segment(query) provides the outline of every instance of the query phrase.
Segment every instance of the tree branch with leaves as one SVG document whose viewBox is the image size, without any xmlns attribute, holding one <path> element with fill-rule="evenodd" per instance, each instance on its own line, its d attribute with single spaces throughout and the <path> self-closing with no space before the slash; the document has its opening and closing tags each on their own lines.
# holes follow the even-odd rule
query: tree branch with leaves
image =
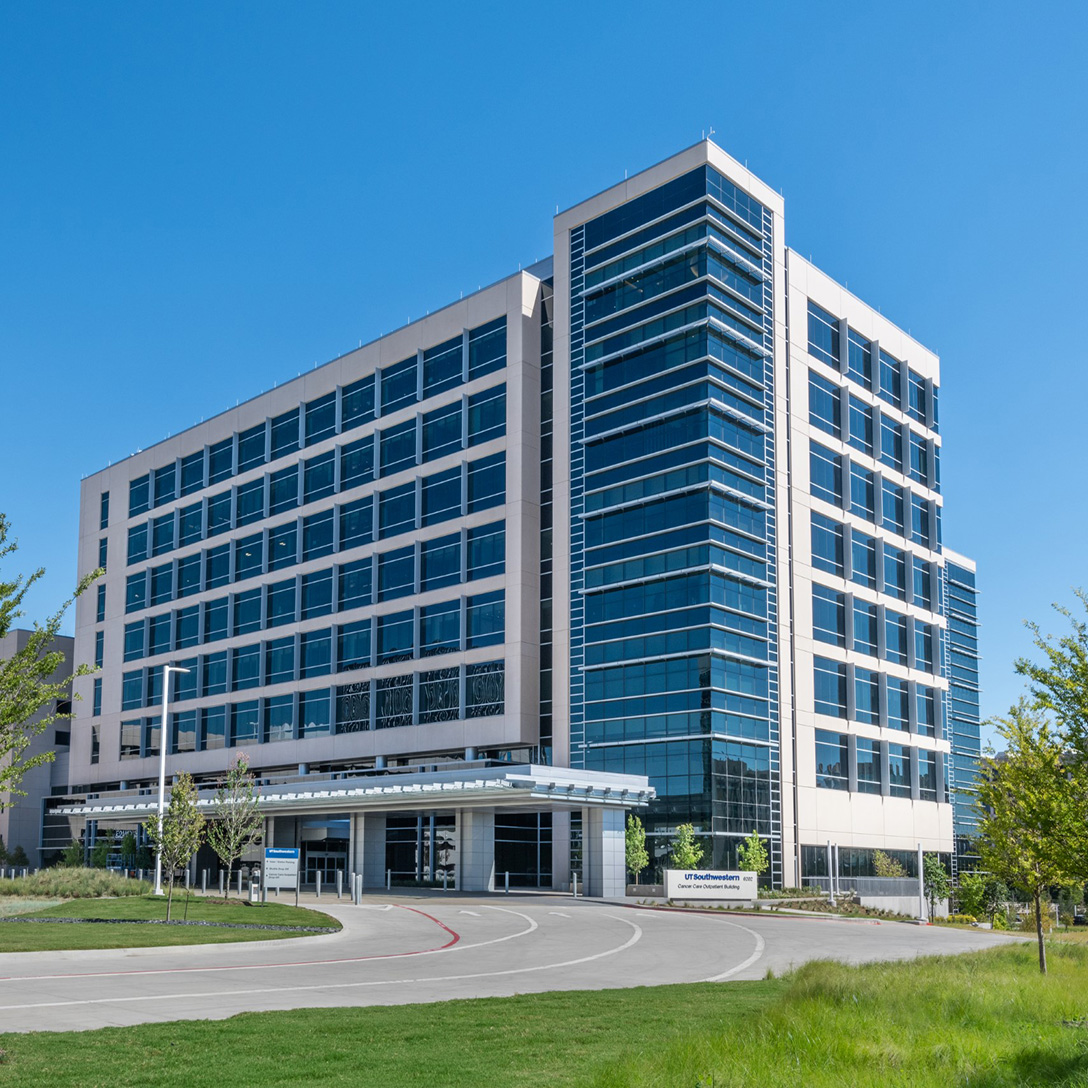
<svg viewBox="0 0 1088 1088">
<path fill-rule="evenodd" d="M 53 761 L 55 754 L 52 750 L 26 755 L 32 740 L 56 721 L 70 719 L 72 714 L 56 710 L 56 702 L 71 698 L 71 677 L 55 678 L 65 665 L 65 655 L 54 646 L 65 613 L 74 599 L 104 573 L 99 568 L 79 581 L 73 596 L 42 624 L 35 622 L 24 645 L 8 658 L 0 661 L 0 813 L 26 792 L 18 787 L 24 775 L 34 768 Z M 0 577 L 0 638 L 8 634 L 16 620 L 23 616 L 22 605 L 28 591 L 44 574 L 44 568 L 39 568 L 27 575 L 17 575 L 13 578 Z M 10 522 L 0 513 L 0 561 L 7 559 L 17 550 L 17 541 L 9 540 Z M 81 676 L 94 671 L 90 665 L 78 665 L 72 675 Z M 53 709 L 42 714 L 52 703 Z"/>
<path fill-rule="evenodd" d="M 198 795 L 191 776 L 184 771 L 178 777 L 171 790 L 170 802 L 162 816 L 161 824 L 157 813 L 147 825 L 148 837 L 160 853 L 163 871 L 168 880 L 167 921 L 171 919 L 172 899 L 176 870 L 187 865 L 198 849 L 204 836 L 205 820 L 197 805 Z"/>
</svg>

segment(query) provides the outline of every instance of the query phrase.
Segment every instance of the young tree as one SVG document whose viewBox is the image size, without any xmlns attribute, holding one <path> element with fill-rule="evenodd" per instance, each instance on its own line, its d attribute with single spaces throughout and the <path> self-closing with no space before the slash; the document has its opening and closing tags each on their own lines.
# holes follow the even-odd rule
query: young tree
<svg viewBox="0 0 1088 1088">
<path fill-rule="evenodd" d="M 693 870 L 698 868 L 703 856 L 703 847 L 696 841 L 694 826 L 690 823 L 678 825 L 673 841 L 669 861 L 670 867 L 674 869 Z"/>
<path fill-rule="evenodd" d="M 47 750 L 29 757 L 26 752 L 33 738 L 57 720 L 72 718 L 72 714 L 55 711 L 41 713 L 57 701 L 69 699 L 70 680 L 66 677 L 58 681 L 53 679 L 64 663 L 64 653 L 51 648 L 59 631 L 64 614 L 71 603 L 70 599 L 42 625 L 36 622 L 24 646 L 9 658 L 0 661 L 0 813 L 26 792 L 18 788 L 23 775 L 35 767 L 53 761 L 55 753 Z M 12 580 L 0 578 L 0 637 L 7 634 L 16 619 L 23 615 L 21 606 L 27 592 L 45 574 L 42 567 L 25 576 L 19 574 Z M 0 513 L 0 561 L 17 550 L 17 541 L 8 541 L 10 522 Z M 104 572 L 96 570 L 81 580 L 75 591 L 76 597 Z M 80 665 L 75 670 L 76 677 L 94 671 L 90 666 Z"/>
<path fill-rule="evenodd" d="M 259 843 L 263 836 L 263 819 L 259 810 L 259 799 L 254 778 L 249 769 L 248 757 L 240 752 L 218 785 L 212 820 L 208 827 L 207 840 L 227 871 L 224 899 L 229 895 L 229 879 L 233 865 L 251 844 Z"/>
<path fill-rule="evenodd" d="M 203 839 L 205 820 L 197 805 L 197 790 L 190 775 L 184 771 L 178 777 L 171 790 L 170 802 L 162 816 L 161 825 L 157 814 L 147 826 L 148 836 L 160 853 L 164 873 L 168 877 L 167 922 L 171 920 L 172 898 L 176 869 L 187 865 Z"/>
<path fill-rule="evenodd" d="M 61 853 L 60 866 L 66 868 L 82 867 L 85 861 L 84 846 L 82 842 L 74 839 Z"/>
<path fill-rule="evenodd" d="M 769 868 L 770 859 L 764 843 L 753 828 L 751 835 L 737 847 L 738 866 L 740 870 L 761 874 Z"/>
<path fill-rule="evenodd" d="M 934 917 L 937 901 L 949 898 L 952 890 L 951 880 L 939 858 L 936 854 L 928 854 L 923 856 L 923 890 L 929 904 L 929 915 L 930 921 Z"/>
<path fill-rule="evenodd" d="M 977 920 L 985 914 L 985 901 L 986 879 L 981 874 L 973 873 L 967 873 L 960 875 L 956 889 L 957 913 L 974 916 Z"/>
<path fill-rule="evenodd" d="M 907 871 L 901 863 L 882 851 L 876 850 L 873 855 L 873 863 L 875 875 L 881 878 L 889 878 L 902 879 L 907 877 Z"/>
<path fill-rule="evenodd" d="M 990 879 L 985 882 L 983 894 L 983 912 L 989 919 L 991 927 L 995 927 L 995 920 L 999 912 L 1004 910 L 1011 894 L 1009 889 L 1001 880 Z"/>
<path fill-rule="evenodd" d="M 91 853 L 91 867 L 99 869 L 105 869 L 108 864 L 108 857 L 112 844 L 110 840 L 105 837 L 100 837 L 96 841 Z"/>
<path fill-rule="evenodd" d="M 29 867 L 29 860 L 25 851 L 22 845 L 18 845 L 8 856 L 8 861 L 17 868 L 25 868 Z"/>
<path fill-rule="evenodd" d="M 648 865 L 649 857 L 646 847 L 646 836 L 645 829 L 639 817 L 629 813 L 625 835 L 625 853 L 627 870 L 635 876 L 635 883 L 639 883 L 640 874 Z"/>
<path fill-rule="evenodd" d="M 1062 742 L 1054 735 L 1043 711 L 1029 707 L 1023 699 L 1006 717 L 993 722 L 1008 748 L 1004 755 L 983 759 L 978 781 L 979 851 L 983 865 L 997 876 L 1025 890 L 1034 902 L 1040 972 L 1047 973 L 1042 921 L 1042 895 L 1050 886 L 1069 884 L 1083 878 L 1088 810 L 1083 774 L 1077 765 L 1065 759 Z"/>
</svg>

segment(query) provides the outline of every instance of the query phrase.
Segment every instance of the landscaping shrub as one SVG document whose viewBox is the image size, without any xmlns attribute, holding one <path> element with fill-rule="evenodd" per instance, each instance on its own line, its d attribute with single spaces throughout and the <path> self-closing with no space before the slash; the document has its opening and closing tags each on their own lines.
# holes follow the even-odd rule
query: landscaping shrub
<svg viewBox="0 0 1088 1088">
<path fill-rule="evenodd" d="M 123 896 L 146 895 L 152 890 L 149 882 L 132 879 L 126 879 L 118 874 L 98 869 L 66 868 L 59 867 L 39 871 L 26 877 L 0 880 L 0 896 L 21 896 L 51 898 L 94 898 L 110 896 Z"/>
</svg>

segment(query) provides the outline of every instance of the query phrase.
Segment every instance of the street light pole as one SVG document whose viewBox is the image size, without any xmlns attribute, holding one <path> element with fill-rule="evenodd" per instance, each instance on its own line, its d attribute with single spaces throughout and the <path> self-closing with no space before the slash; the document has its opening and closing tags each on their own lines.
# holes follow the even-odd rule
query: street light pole
<svg viewBox="0 0 1088 1088">
<path fill-rule="evenodd" d="M 162 879 L 161 837 L 165 806 L 165 781 L 166 755 L 168 743 L 168 709 L 171 673 L 189 673 L 189 669 L 176 666 L 166 665 L 163 669 L 163 691 L 162 714 L 160 733 L 160 757 L 158 799 L 158 828 L 160 839 L 159 847 L 156 853 L 155 885 L 153 894 L 161 896 L 165 894 L 162 887 Z"/>
</svg>

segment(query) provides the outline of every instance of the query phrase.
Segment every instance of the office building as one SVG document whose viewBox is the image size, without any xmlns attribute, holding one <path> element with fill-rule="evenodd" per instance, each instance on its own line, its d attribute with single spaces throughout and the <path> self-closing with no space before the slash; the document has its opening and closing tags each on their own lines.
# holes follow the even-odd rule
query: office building
<svg viewBox="0 0 1088 1088">
<path fill-rule="evenodd" d="M 640 812 L 658 865 L 678 824 L 695 823 L 712 867 L 732 867 L 737 843 L 754 830 L 767 840 L 776 885 L 819 875 L 832 839 L 844 871 L 867 872 L 876 848 L 910 860 L 916 847 L 953 852 L 953 714 L 949 715 L 946 566 L 941 541 L 939 359 L 785 245 L 783 198 L 712 143 L 703 142 L 555 217 L 555 256 L 91 476 L 82 484 L 79 570 L 107 567 L 101 591 L 78 602 L 76 658 L 101 651 L 103 671 L 88 688 L 72 739 L 72 797 L 55 807 L 73 819 L 136 820 L 157 776 L 163 664 L 186 667 L 171 693 L 167 765 L 210 785 L 240 748 L 260 775 L 271 840 L 304 847 L 308 874 L 343 869 L 425 882 L 444 872 L 465 887 L 492 887 L 505 871 L 517 885 L 566 886 L 573 866 L 597 895 L 622 888 L 622 814 Z M 973 752 L 967 730 L 955 741 L 966 768 Z"/>
</svg>

